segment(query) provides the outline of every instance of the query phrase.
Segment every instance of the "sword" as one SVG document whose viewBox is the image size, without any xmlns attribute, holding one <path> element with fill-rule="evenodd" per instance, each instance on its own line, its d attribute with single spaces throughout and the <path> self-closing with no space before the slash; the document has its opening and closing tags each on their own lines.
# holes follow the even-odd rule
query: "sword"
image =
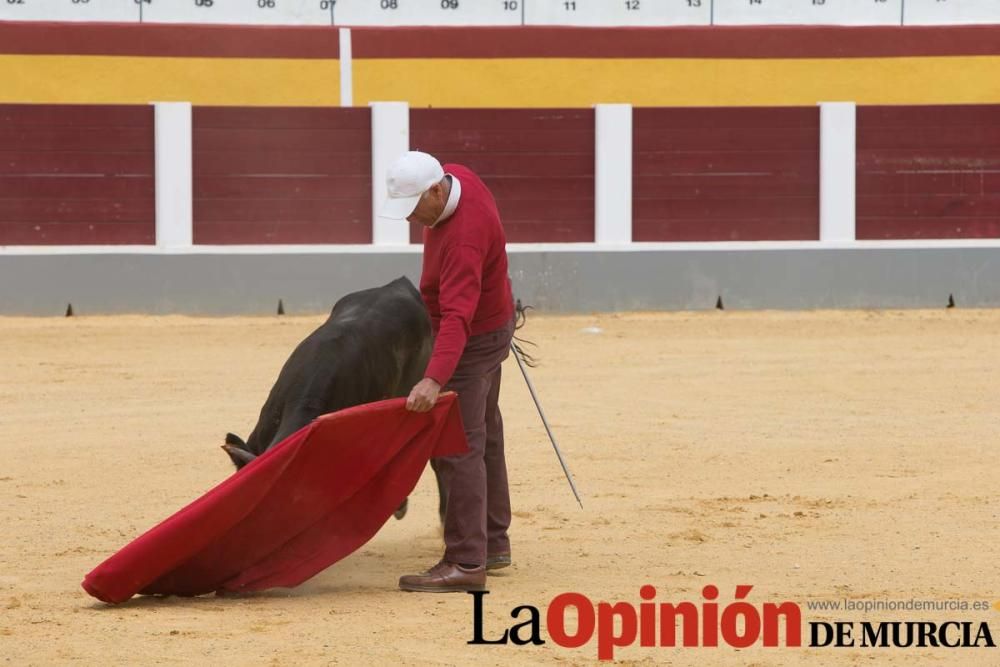
<svg viewBox="0 0 1000 667">
<path fill-rule="evenodd" d="M 574 481 L 545 416 L 532 383 L 529 377 L 524 363 L 513 341 L 511 341 L 511 349 L 517 361 L 528 388 L 555 452 L 564 473 L 568 481 L 572 491 L 582 510 L 583 507 L 582 502 Z"/>
</svg>

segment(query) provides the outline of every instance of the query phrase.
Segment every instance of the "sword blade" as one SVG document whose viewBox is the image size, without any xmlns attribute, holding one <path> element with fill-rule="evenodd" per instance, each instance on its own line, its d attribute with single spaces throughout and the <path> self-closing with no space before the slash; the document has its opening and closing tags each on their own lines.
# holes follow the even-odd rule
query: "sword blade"
<svg viewBox="0 0 1000 667">
<path fill-rule="evenodd" d="M 512 353 L 517 361 L 522 374 L 525 380 L 537 410 L 542 421 L 560 464 L 573 493 L 582 510 L 583 507 L 582 502 L 571 473 L 567 465 L 550 427 L 538 398 L 532 382 L 527 372 L 525 365 L 512 340 L 511 345 Z"/>
</svg>

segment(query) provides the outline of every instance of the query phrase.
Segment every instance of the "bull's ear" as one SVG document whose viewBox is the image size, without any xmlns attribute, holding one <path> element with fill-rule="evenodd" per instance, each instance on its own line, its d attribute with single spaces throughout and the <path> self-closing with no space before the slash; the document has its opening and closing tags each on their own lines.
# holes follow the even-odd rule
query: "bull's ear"
<svg viewBox="0 0 1000 667">
<path fill-rule="evenodd" d="M 257 457 L 244 449 L 227 444 L 222 446 L 222 448 L 229 456 L 237 469 L 238 470 L 255 459 Z"/>
<path fill-rule="evenodd" d="M 233 446 L 246 450 L 247 446 L 243 439 L 236 435 L 232 433 L 227 433 L 225 437 L 225 444 Z"/>
</svg>

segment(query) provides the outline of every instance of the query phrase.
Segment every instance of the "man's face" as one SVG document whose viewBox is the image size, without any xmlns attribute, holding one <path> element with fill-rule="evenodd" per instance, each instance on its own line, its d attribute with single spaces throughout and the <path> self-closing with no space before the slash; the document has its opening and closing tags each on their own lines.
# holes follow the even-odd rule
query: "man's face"
<svg viewBox="0 0 1000 667">
<path fill-rule="evenodd" d="M 432 186 L 422 196 L 413 212 L 407 219 L 410 223 L 418 223 L 427 227 L 430 227 L 434 225 L 443 212 L 447 202 L 444 193 L 444 187 L 439 183 Z"/>
</svg>

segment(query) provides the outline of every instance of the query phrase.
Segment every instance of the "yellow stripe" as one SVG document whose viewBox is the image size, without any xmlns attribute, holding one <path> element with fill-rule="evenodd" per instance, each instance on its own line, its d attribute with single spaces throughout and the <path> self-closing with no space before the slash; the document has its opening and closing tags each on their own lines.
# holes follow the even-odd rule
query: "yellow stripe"
<svg viewBox="0 0 1000 667">
<path fill-rule="evenodd" d="M 585 107 L 598 103 L 622 102 L 642 106 L 722 106 L 811 105 L 821 101 L 855 101 L 861 104 L 1000 103 L 1000 56 L 839 59 L 420 59 L 354 60 L 355 105 L 378 100 L 407 100 L 416 107 Z"/>
<path fill-rule="evenodd" d="M 850 100 L 863 104 L 1000 103 L 1000 56 L 841 59 L 371 59 L 354 61 L 355 105 L 382 100 L 406 100 L 416 107 L 586 107 L 601 102 L 627 102 L 641 106 L 715 106 L 812 105 L 819 101 Z M 339 60 L 84 56 L 0 56 L 0 102 L 45 103 L 137 103 L 178 100 L 207 105 L 266 105 L 337 106 L 339 102 Z"/>
<path fill-rule="evenodd" d="M 0 102 L 23 103 L 113 103 L 130 104 L 157 101 L 187 101 L 203 105 L 265 105 L 338 106 L 340 98 L 339 60 L 85 56 L 34 56 L 0 55 Z"/>
</svg>

